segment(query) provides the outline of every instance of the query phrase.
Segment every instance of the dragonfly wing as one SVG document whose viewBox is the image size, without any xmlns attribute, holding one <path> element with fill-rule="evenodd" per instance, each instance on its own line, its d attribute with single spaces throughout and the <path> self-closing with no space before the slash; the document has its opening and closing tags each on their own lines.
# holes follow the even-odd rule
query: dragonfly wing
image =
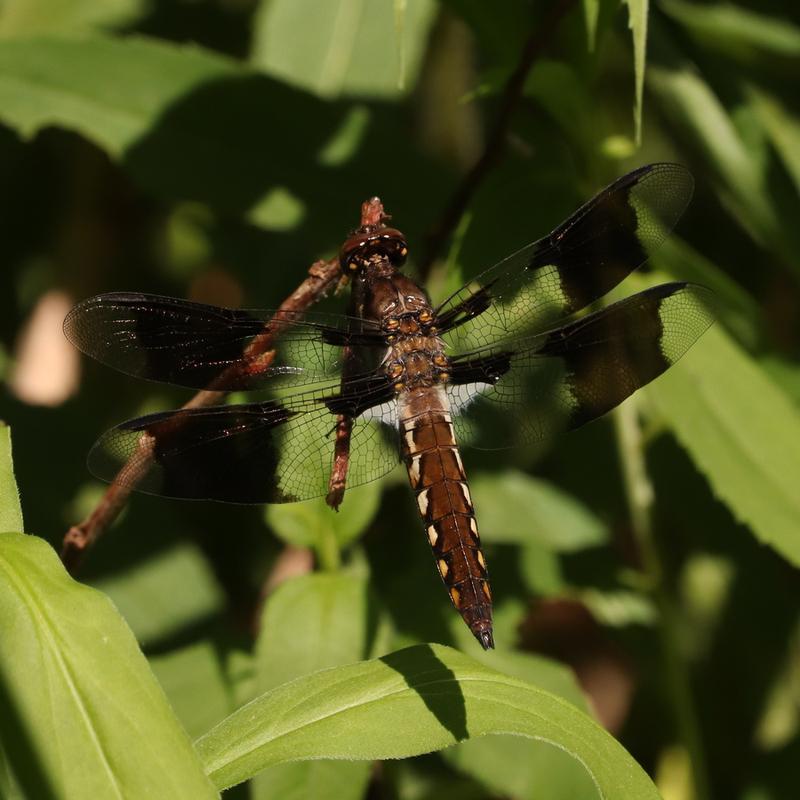
<svg viewBox="0 0 800 800">
<path fill-rule="evenodd" d="M 199 389 L 212 387 L 224 391 L 255 389 L 278 379 L 289 385 L 321 383 L 332 379 L 341 367 L 343 345 L 350 344 L 379 352 L 386 346 L 374 323 L 341 315 L 222 308 L 164 296 L 135 293 L 110 293 L 90 298 L 76 305 L 65 319 L 64 330 L 67 337 L 78 349 L 104 364 L 132 376 Z M 253 349 L 276 351 L 267 358 L 253 358 Z"/>
<path fill-rule="evenodd" d="M 173 498 L 213 500 L 236 503 L 273 503 L 301 501 L 326 494 L 332 463 L 336 414 L 345 409 L 358 412 L 359 416 L 354 420 L 347 486 L 352 487 L 377 479 L 398 464 L 397 426 L 391 384 L 374 379 L 351 384 L 348 395 L 336 394 L 334 388 L 300 393 L 278 400 L 248 404 L 177 410 L 148 415 L 120 424 L 102 435 L 89 454 L 89 469 L 98 477 L 107 481 L 118 480 L 144 492 Z"/>
<path fill-rule="evenodd" d="M 677 164 L 662 163 L 645 166 L 618 179 L 579 209 L 549 235 L 527 246 L 478 276 L 436 309 L 437 324 L 452 351 L 458 352 L 547 329 L 558 319 L 583 308 L 603 296 L 646 260 L 673 228 L 691 198 L 694 180 L 685 168 Z"/>
<path fill-rule="evenodd" d="M 547 438 L 563 430 L 576 428 L 608 412 L 638 389 L 653 380 L 676 362 L 714 321 L 708 307 L 712 294 L 702 287 L 683 283 L 670 283 L 648 289 L 594 313 L 570 321 L 553 330 L 454 358 L 448 392 L 452 408 L 460 413 L 454 422 L 460 442 L 488 450 Z"/>
</svg>

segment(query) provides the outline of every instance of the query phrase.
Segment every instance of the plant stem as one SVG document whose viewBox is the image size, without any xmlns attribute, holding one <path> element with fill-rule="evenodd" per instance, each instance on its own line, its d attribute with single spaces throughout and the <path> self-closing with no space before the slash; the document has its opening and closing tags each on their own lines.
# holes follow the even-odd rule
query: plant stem
<svg viewBox="0 0 800 800">
<path fill-rule="evenodd" d="M 663 569 L 653 529 L 654 488 L 647 471 L 644 440 L 637 411 L 636 398 L 630 398 L 612 413 L 621 464 L 626 497 L 633 531 L 640 552 L 645 583 L 658 611 L 658 628 L 667 682 L 679 735 L 690 759 L 695 800 L 710 800 L 711 796 L 706 762 L 697 711 L 693 701 L 687 665 L 681 655 L 681 642 L 678 611 L 663 578 Z"/>
</svg>

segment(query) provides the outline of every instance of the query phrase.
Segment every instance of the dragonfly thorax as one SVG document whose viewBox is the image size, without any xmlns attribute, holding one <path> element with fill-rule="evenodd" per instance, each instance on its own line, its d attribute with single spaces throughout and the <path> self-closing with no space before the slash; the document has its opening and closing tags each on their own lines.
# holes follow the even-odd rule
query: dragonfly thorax
<svg viewBox="0 0 800 800">
<path fill-rule="evenodd" d="M 449 362 L 443 351 L 443 345 L 440 339 L 435 336 L 412 335 L 401 339 L 390 347 L 386 363 L 386 373 L 392 381 L 396 392 L 434 386 L 446 382 L 449 376 Z"/>
</svg>

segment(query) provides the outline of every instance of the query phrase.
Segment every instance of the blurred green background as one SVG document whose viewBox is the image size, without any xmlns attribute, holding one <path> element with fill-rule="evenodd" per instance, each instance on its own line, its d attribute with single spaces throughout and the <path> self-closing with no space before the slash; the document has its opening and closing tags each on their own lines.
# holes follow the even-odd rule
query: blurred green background
<svg viewBox="0 0 800 800">
<path fill-rule="evenodd" d="M 623 295 L 667 276 L 706 284 L 719 295 L 719 322 L 669 374 L 638 394 L 623 412 L 541 446 L 500 454 L 465 453 L 496 597 L 496 652 L 483 657 L 443 592 L 402 473 L 350 493 L 336 517 L 320 503 L 264 508 L 176 502 L 138 495 L 87 558 L 79 577 L 107 591 L 127 618 L 190 734 L 201 733 L 254 693 L 314 669 L 380 654 L 417 640 L 452 643 L 486 662 L 581 702 L 570 667 L 596 715 L 655 778 L 665 799 L 785 800 L 797 792 L 800 751 L 800 254 L 800 8 L 788 0 L 715 2 L 396 0 L 7 0 L 0 4 L 0 376 L 0 417 L 11 425 L 26 528 L 58 547 L 66 530 L 89 513 L 103 491 L 84 469 L 85 454 L 100 432 L 130 416 L 180 405 L 190 393 L 133 380 L 79 358 L 62 337 L 61 320 L 73 302 L 101 291 L 130 290 L 168 294 L 225 305 L 274 308 L 300 283 L 313 260 L 334 256 L 366 198 L 378 193 L 411 245 L 410 272 L 423 263 L 434 298 L 546 232 L 611 179 L 651 160 L 679 160 L 696 176 L 696 198 L 645 274 L 625 281 Z M 381 765 L 304 765 L 273 769 L 230 797 L 589 798 L 597 795 L 578 765 L 553 749 L 498 737 L 466 743 L 441 754 Z M 524 45 L 543 31 L 544 37 L 492 167 L 482 174 L 453 235 L 434 253 L 430 237 L 466 174 L 483 152 Z M 653 491 L 653 507 L 637 499 L 636 488 Z M 309 595 L 308 580 L 330 581 Z"/>
</svg>

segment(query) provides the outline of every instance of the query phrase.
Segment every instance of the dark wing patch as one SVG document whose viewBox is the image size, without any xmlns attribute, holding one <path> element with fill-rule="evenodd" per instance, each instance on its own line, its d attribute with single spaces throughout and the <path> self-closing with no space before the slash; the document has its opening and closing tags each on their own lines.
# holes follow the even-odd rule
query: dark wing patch
<svg viewBox="0 0 800 800">
<path fill-rule="evenodd" d="M 563 430 L 575 428 L 608 412 L 639 388 L 652 381 L 677 361 L 714 321 L 708 307 L 712 294 L 702 287 L 683 283 L 669 283 L 649 289 L 549 332 L 508 343 L 502 348 L 488 348 L 459 359 L 460 373 L 478 378 L 473 382 L 451 383 L 447 390 L 453 410 L 462 412 L 454 421 L 459 442 L 488 450 L 547 438 Z M 485 366 L 495 359 L 510 366 L 497 380 L 487 380 Z"/>
<path fill-rule="evenodd" d="M 90 298 L 76 305 L 65 318 L 64 329 L 67 338 L 79 349 L 102 363 L 132 376 L 199 389 L 213 387 L 222 391 L 255 389 L 276 378 L 289 385 L 318 383 L 330 380 L 341 366 L 342 348 L 347 345 L 382 350 L 386 342 L 375 323 L 333 314 L 285 313 L 272 311 L 222 308 L 163 296 L 134 293 L 111 293 Z M 277 352 L 273 360 L 259 362 L 245 357 L 246 349 L 265 336 L 270 336 L 269 347 Z"/>
<path fill-rule="evenodd" d="M 236 503 L 275 503 L 301 501 L 327 494 L 333 455 L 335 416 L 326 406 L 335 388 L 297 394 L 276 401 L 163 412 L 128 421 L 106 432 L 92 448 L 88 460 L 91 473 L 106 481 L 117 479 L 147 493 L 181 499 L 207 499 Z M 355 380 L 349 390 L 358 395 L 365 415 L 354 420 L 347 486 L 352 487 L 381 477 L 399 462 L 395 412 L 372 387 Z M 143 470 L 145 474 L 141 481 L 135 480 Z"/>
<path fill-rule="evenodd" d="M 691 198 L 694 184 L 690 173 L 680 165 L 664 163 L 645 166 L 620 178 L 579 209 L 549 235 L 525 247 L 480 275 L 438 307 L 436 311 L 437 323 L 453 352 L 466 351 L 510 338 L 544 330 L 560 317 L 577 311 L 603 296 L 646 260 L 674 226 Z"/>
</svg>

